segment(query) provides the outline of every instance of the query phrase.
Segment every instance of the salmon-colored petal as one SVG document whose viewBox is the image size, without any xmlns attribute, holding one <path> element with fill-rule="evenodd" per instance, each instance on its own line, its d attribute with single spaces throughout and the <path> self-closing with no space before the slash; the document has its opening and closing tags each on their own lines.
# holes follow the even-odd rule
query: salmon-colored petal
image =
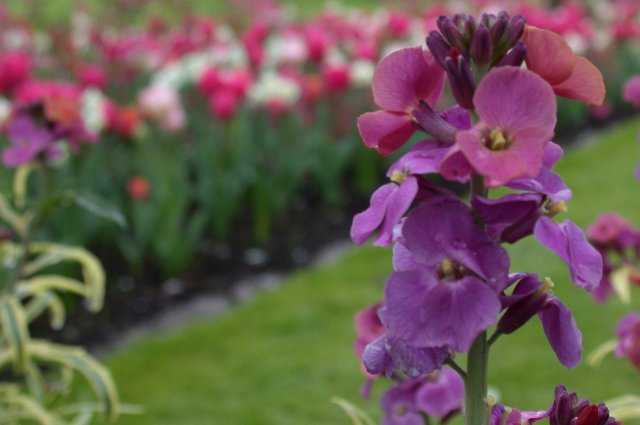
<svg viewBox="0 0 640 425">
<path fill-rule="evenodd" d="M 365 145 L 370 148 L 375 149 L 382 155 L 387 155 L 391 153 L 408 141 L 415 131 L 414 123 L 408 115 L 395 113 L 384 111 L 367 112 L 360 116 L 357 121 L 357 127 Z"/>
<path fill-rule="evenodd" d="M 554 90 L 557 95 L 584 102 L 591 105 L 598 106 L 602 105 L 604 102 L 606 91 L 602 74 L 590 61 L 582 57 L 577 57 L 577 61 L 573 72 L 569 78 L 561 83 L 553 86 Z"/>
<path fill-rule="evenodd" d="M 421 47 L 415 47 L 401 49 L 393 52 L 383 58 L 376 68 L 373 79 L 373 94 L 375 103 L 384 110 L 398 112 L 407 112 L 413 107 L 417 105 L 419 100 L 424 100 L 432 106 L 436 103 L 442 92 L 444 84 L 444 71 L 428 52 L 424 52 Z"/>
<path fill-rule="evenodd" d="M 562 36 L 550 31 L 531 26 L 527 26 L 522 39 L 525 44 L 527 49 L 526 62 L 528 68 L 539 75 L 552 85 L 561 83 L 571 76 L 578 58 L 573 52 Z"/>
</svg>

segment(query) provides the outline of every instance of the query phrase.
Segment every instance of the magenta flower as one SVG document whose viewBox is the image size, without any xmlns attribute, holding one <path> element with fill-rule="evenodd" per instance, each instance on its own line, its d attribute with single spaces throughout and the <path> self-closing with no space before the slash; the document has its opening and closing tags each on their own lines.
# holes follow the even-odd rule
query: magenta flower
<svg viewBox="0 0 640 425">
<path fill-rule="evenodd" d="M 552 89 L 542 78 L 529 71 L 514 67 L 506 66 L 491 71 L 480 83 L 474 95 L 473 102 L 480 121 L 472 130 L 458 132 L 456 139 L 458 145 L 474 169 L 485 178 L 486 184 L 491 187 L 503 185 L 515 179 L 526 177 L 535 178 L 542 171 L 545 147 L 553 136 L 556 122 L 556 100 Z"/>
<path fill-rule="evenodd" d="M 385 332 L 383 325 L 378 316 L 378 311 L 381 307 L 381 303 L 376 303 L 376 304 L 369 306 L 357 313 L 354 319 L 356 334 L 356 339 L 354 345 L 356 356 L 361 359 L 367 345 L 379 338 Z M 372 376 L 365 371 L 370 379 Z"/>
<path fill-rule="evenodd" d="M 423 417 L 416 403 L 416 395 L 422 384 L 421 380 L 416 379 L 402 382 L 390 388 L 383 396 L 381 400 L 381 405 L 384 415 L 381 425 L 424 425 Z"/>
<path fill-rule="evenodd" d="M 571 312 L 560 300 L 549 293 L 549 286 L 541 282 L 536 274 L 525 274 L 518 282 L 511 295 L 501 297 L 505 311 L 498 324 L 497 328 L 499 332 L 506 334 L 512 333 L 528 322 L 530 318 L 537 314 L 542 324 L 546 336 L 559 361 L 568 368 L 572 368 L 578 365 L 581 359 L 582 349 L 582 335 Z"/>
<path fill-rule="evenodd" d="M 634 313 L 630 313 L 621 319 L 617 327 L 616 333 L 618 341 L 615 351 L 616 356 L 621 358 L 625 357 L 629 359 L 636 368 L 640 369 L 640 315 Z"/>
<path fill-rule="evenodd" d="M 548 417 L 548 411 L 522 411 L 512 408 L 508 410 L 501 404 L 497 404 L 492 407 L 489 421 L 489 425 L 530 425 L 538 421 Z"/>
<path fill-rule="evenodd" d="M 376 68 L 373 79 L 373 94 L 375 103 L 381 110 L 363 114 L 358 119 L 358 128 L 365 145 L 385 155 L 390 154 L 404 144 L 413 134 L 417 128 L 412 113 L 423 101 L 434 107 L 442 92 L 444 84 L 444 71 L 434 60 L 431 55 L 420 47 L 402 49 L 392 53 L 383 58 Z"/>
<path fill-rule="evenodd" d="M 623 89 L 623 96 L 624 100 L 632 104 L 635 108 L 640 108 L 640 74 L 631 78 L 625 85 Z"/>
<path fill-rule="evenodd" d="M 498 294 L 508 283 L 509 260 L 505 251 L 477 226 L 469 208 L 455 198 L 439 197 L 426 202 L 411 213 L 402 227 L 402 242 L 404 258 L 394 260 L 395 265 L 402 265 L 403 269 L 392 274 L 385 289 L 385 305 L 382 318 L 390 334 L 416 347 L 435 347 L 448 346 L 456 351 L 465 352 L 479 333 L 496 322 L 500 307 Z"/>
<path fill-rule="evenodd" d="M 8 138 L 11 144 L 2 152 L 2 162 L 8 167 L 16 167 L 32 161 L 44 154 L 49 158 L 55 157 L 58 152 L 53 143 L 55 137 L 51 130 L 38 125 L 33 119 L 26 114 L 20 113 L 13 118 L 9 123 L 7 129 Z"/>
</svg>

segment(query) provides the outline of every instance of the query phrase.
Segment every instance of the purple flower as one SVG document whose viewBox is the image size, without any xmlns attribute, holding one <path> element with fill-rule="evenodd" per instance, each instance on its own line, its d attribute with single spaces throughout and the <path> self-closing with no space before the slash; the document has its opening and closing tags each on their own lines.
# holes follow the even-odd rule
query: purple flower
<svg viewBox="0 0 640 425">
<path fill-rule="evenodd" d="M 3 151 L 2 159 L 4 164 L 9 167 L 16 167 L 34 160 L 41 154 L 46 154 L 53 155 L 56 151 L 53 145 L 54 135 L 49 129 L 40 126 L 30 117 L 26 114 L 19 113 L 13 118 L 8 125 L 7 132 L 11 145 Z"/>
<path fill-rule="evenodd" d="M 384 333 L 384 327 L 378 316 L 378 311 L 381 306 L 381 303 L 377 303 L 367 307 L 356 314 L 354 318 L 354 321 L 356 333 L 356 339 L 354 345 L 356 356 L 361 359 L 367 345 L 374 341 Z M 368 378 L 373 378 L 369 374 Z"/>
<path fill-rule="evenodd" d="M 365 145 L 376 150 L 384 155 L 390 154 L 404 144 L 413 134 L 417 128 L 412 117 L 413 110 L 423 101 L 430 105 L 435 105 L 442 92 L 444 84 L 444 72 L 433 59 L 430 53 L 419 47 L 398 50 L 384 57 L 377 66 L 373 78 L 373 96 L 376 104 L 381 110 L 363 114 L 358 119 L 358 128 Z"/>
<path fill-rule="evenodd" d="M 603 273 L 603 260 L 601 255 L 588 241 L 582 230 L 568 219 L 558 224 L 548 217 L 541 217 L 536 223 L 534 230 L 535 237 L 539 242 L 557 255 L 569 265 L 572 281 L 580 287 L 590 291 L 595 289 L 600 284 Z"/>
<path fill-rule="evenodd" d="M 545 146 L 552 139 L 556 122 L 556 98 L 549 84 L 532 72 L 515 67 L 506 66 L 492 70 L 480 83 L 474 95 L 473 102 L 480 122 L 470 130 L 457 132 L 456 142 L 474 169 L 485 178 L 486 184 L 491 187 L 503 185 L 515 179 L 527 177 L 534 178 L 540 174 L 543 164 Z"/>
<path fill-rule="evenodd" d="M 381 400 L 382 408 L 384 412 L 383 425 L 423 425 L 423 414 L 441 419 L 449 416 L 461 410 L 464 398 L 464 383 L 457 373 L 446 367 L 441 370 L 420 378 L 407 380 L 394 385 L 385 393 Z"/>
<path fill-rule="evenodd" d="M 396 372 L 401 372 L 410 377 L 416 377 L 433 372 L 434 370 L 439 369 L 450 355 L 450 351 L 445 347 L 417 347 L 413 346 L 399 338 L 393 337 L 385 334 L 366 346 L 362 358 L 363 364 L 368 373 L 375 375 L 382 375 L 390 377 Z"/>
<path fill-rule="evenodd" d="M 640 315 L 634 313 L 630 313 L 621 319 L 617 327 L 616 333 L 618 341 L 615 351 L 616 356 L 628 358 L 636 368 L 640 369 Z"/>
<path fill-rule="evenodd" d="M 592 404 L 589 400 L 579 399 L 576 393 L 569 393 L 564 385 L 558 385 L 555 390 L 555 395 L 554 402 L 549 411 L 548 415 L 550 425 L 617 425 L 618 423 L 615 419 L 609 415 L 608 408 L 602 403 L 598 405 Z"/>
<path fill-rule="evenodd" d="M 500 305 L 498 294 L 507 285 L 509 260 L 505 251 L 476 224 L 469 208 L 457 199 L 449 197 L 438 197 L 425 202 L 411 213 L 402 227 L 402 252 L 395 251 L 404 258 L 394 260 L 394 264 L 402 266 L 404 270 L 394 272 L 389 279 L 385 291 L 385 309 L 381 312 L 382 319 L 391 335 L 404 340 L 415 347 L 435 347 L 448 346 L 459 352 L 467 351 L 478 334 L 497 321 Z"/>
<path fill-rule="evenodd" d="M 559 361 L 568 368 L 572 368 L 578 365 L 581 359 L 582 349 L 582 335 L 570 310 L 558 299 L 549 293 L 550 285 L 541 283 L 537 275 L 533 274 L 526 274 L 518 283 L 511 295 L 502 297 L 502 305 L 506 309 L 497 326 L 498 331 L 507 334 L 512 333 L 523 325 L 533 316 L 537 314 L 542 324 L 546 336 Z"/>
<path fill-rule="evenodd" d="M 492 407 L 490 416 L 489 425 L 529 425 L 548 417 L 548 411 L 522 411 L 512 408 L 506 409 L 504 405 L 500 404 L 497 404 Z"/>
<path fill-rule="evenodd" d="M 381 405 L 384 415 L 382 425 L 424 425 L 423 417 L 416 404 L 416 394 L 422 383 L 418 378 L 414 380 L 408 380 L 395 385 L 388 390 L 383 396 L 381 400 Z"/>
<path fill-rule="evenodd" d="M 462 410 L 464 399 L 464 383 L 461 377 L 452 369 L 447 366 L 438 371 L 427 376 L 426 380 L 417 392 L 416 397 L 416 404 L 420 410 L 432 417 L 443 418 L 448 417 L 452 414 Z"/>
</svg>

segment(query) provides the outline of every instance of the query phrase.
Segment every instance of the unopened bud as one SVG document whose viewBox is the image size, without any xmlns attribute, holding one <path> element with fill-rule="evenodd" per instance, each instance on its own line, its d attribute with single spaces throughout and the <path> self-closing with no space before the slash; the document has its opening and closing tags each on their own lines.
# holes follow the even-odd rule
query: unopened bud
<svg viewBox="0 0 640 425">
<path fill-rule="evenodd" d="M 426 43 L 429 49 L 433 56 L 440 65 L 444 68 L 445 66 L 445 58 L 450 54 L 451 47 L 439 32 L 433 30 L 426 39 Z"/>
<path fill-rule="evenodd" d="M 521 39 L 524 32 L 526 22 L 524 18 L 518 15 L 511 18 L 511 19 L 505 33 L 505 41 L 508 47 L 508 49 Z"/>
<path fill-rule="evenodd" d="M 437 140 L 442 142 L 453 143 L 455 142 L 456 128 L 454 127 L 446 121 L 438 114 L 425 102 L 421 102 L 418 108 L 414 109 L 413 116 L 419 126 L 426 132 L 433 136 Z"/>
<path fill-rule="evenodd" d="M 472 59 L 479 65 L 485 65 L 492 59 L 493 51 L 491 37 L 489 30 L 484 25 L 480 25 L 476 30 L 471 43 L 470 51 Z"/>
<path fill-rule="evenodd" d="M 451 46 L 455 47 L 462 52 L 464 48 L 463 38 L 461 33 L 454 23 L 449 17 L 445 16 L 440 16 L 437 21 L 437 25 L 440 31 L 444 37 Z"/>
<path fill-rule="evenodd" d="M 502 38 L 504 34 L 509 23 L 509 15 L 503 11 L 497 17 L 495 22 L 491 28 L 491 34 L 494 44 L 498 44 Z"/>
<path fill-rule="evenodd" d="M 522 41 L 518 41 L 515 45 L 500 61 L 497 66 L 513 66 L 520 67 L 526 58 L 527 50 L 525 45 Z"/>
</svg>

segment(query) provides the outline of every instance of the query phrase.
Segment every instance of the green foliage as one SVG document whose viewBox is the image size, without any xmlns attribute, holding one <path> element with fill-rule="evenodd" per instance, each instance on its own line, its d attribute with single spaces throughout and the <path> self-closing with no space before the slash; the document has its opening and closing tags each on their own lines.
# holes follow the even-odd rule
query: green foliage
<svg viewBox="0 0 640 425">
<path fill-rule="evenodd" d="M 16 241 L 10 238 L 0 241 L 0 261 L 4 268 L 0 289 L 0 377 L 0 424 L 14 425 L 35 423 L 45 425 L 74 425 L 89 424 L 95 413 L 101 412 L 108 420 L 114 420 L 120 415 L 120 401 L 109 371 L 81 348 L 70 347 L 35 338 L 30 333 L 30 325 L 47 312 L 52 329 L 60 329 L 65 323 L 65 305 L 62 298 L 66 292 L 83 298 L 89 310 L 95 313 L 102 308 L 105 288 L 105 273 L 98 259 L 82 248 L 32 240 L 34 231 L 55 206 L 72 201 L 99 216 L 121 222 L 118 212 L 102 206 L 101 202 L 92 198 L 76 196 L 66 192 L 62 195 L 40 190 L 39 199 L 30 203 L 28 181 L 31 169 L 22 167 L 15 172 L 13 206 L 4 195 L 0 194 L 0 219 L 16 234 Z M 81 403 L 71 407 L 60 402 L 60 397 L 69 393 L 74 375 L 82 376 L 93 390 L 97 403 Z M 70 277 L 53 273 L 50 268 L 62 263 L 73 263 L 80 269 L 77 277 Z"/>
</svg>

